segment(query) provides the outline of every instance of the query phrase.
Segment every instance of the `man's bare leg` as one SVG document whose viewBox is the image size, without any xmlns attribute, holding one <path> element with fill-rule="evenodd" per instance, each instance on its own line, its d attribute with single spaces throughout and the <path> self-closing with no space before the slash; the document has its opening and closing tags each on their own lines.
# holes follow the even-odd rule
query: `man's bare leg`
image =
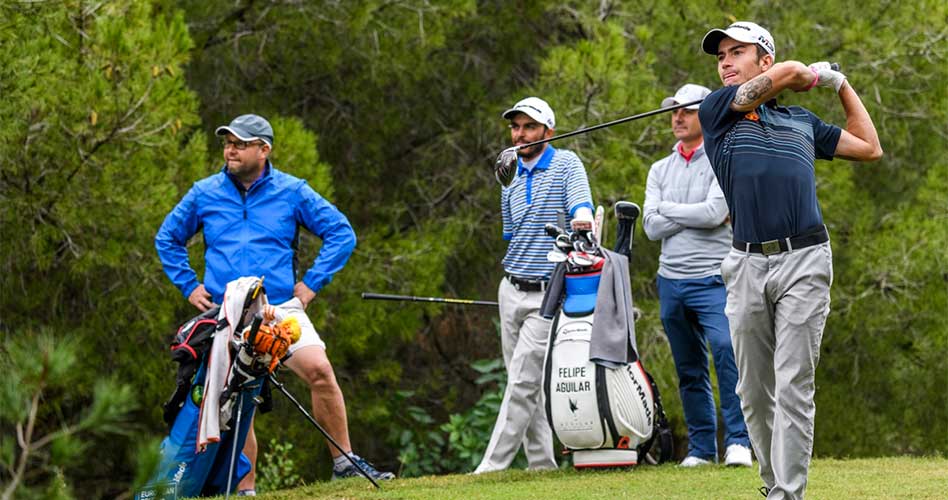
<svg viewBox="0 0 948 500">
<path fill-rule="evenodd" d="M 349 436 L 346 410 L 342 392 L 338 385 L 332 368 L 324 349 L 318 346 L 309 346 L 298 349 L 286 363 L 310 388 L 313 416 L 334 440 L 347 452 L 352 452 Z M 331 454 L 334 459 L 342 454 L 327 442 Z"/>
</svg>

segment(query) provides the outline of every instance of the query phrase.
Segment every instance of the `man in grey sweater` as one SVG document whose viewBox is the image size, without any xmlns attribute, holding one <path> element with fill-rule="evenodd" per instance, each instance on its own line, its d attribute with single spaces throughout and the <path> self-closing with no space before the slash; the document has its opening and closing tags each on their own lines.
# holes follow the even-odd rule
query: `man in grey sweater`
<svg viewBox="0 0 948 500">
<path fill-rule="evenodd" d="M 725 432 L 725 464 L 736 466 L 751 466 L 750 444 L 738 396 L 735 391 L 738 375 L 725 313 L 726 292 L 719 265 L 729 251 L 732 237 L 726 202 L 704 150 L 702 132 L 697 114 L 698 104 L 673 111 L 672 132 L 678 140 L 671 154 L 652 165 L 648 176 L 644 206 L 643 226 L 650 240 L 663 240 L 657 280 L 662 322 L 671 347 L 679 380 L 679 387 L 689 439 L 688 454 L 680 465 L 686 468 L 715 463 L 718 457 L 716 411 L 709 373 L 708 344 L 714 359 Z M 699 85 L 687 84 L 661 103 L 663 107 L 705 98 L 711 91 Z"/>
</svg>

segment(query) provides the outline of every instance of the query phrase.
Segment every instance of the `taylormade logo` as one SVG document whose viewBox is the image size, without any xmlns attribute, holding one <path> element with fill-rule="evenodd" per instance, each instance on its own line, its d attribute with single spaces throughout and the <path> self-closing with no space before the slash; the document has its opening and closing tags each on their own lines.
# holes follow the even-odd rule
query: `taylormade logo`
<svg viewBox="0 0 948 500">
<path fill-rule="evenodd" d="M 182 462 L 178 464 L 178 469 L 173 478 L 174 482 L 180 482 L 182 479 L 187 468 L 187 462 Z"/>
<path fill-rule="evenodd" d="M 644 389 L 635 376 L 633 364 L 627 365 L 627 369 L 635 385 L 636 391 L 639 397 L 649 426 L 652 424 L 652 411 L 649 403 L 649 399 Z"/>
</svg>

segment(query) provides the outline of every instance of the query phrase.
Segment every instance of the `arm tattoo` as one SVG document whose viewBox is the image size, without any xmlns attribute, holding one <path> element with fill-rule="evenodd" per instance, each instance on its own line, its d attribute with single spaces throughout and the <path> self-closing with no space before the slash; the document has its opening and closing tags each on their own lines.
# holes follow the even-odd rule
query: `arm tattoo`
<svg viewBox="0 0 948 500">
<path fill-rule="evenodd" d="M 772 81 L 768 76 L 760 75 L 741 85 L 736 94 L 733 103 L 738 106 L 744 106 L 749 105 L 758 100 L 762 96 L 772 89 Z"/>
</svg>

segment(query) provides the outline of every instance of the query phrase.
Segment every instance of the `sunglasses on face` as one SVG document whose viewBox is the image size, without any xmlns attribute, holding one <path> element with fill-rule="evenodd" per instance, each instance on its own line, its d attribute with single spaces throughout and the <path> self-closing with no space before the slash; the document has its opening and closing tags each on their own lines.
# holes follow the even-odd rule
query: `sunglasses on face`
<svg viewBox="0 0 948 500">
<path fill-rule="evenodd" d="M 248 146 L 255 145 L 260 145 L 264 144 L 260 141 L 248 141 L 234 140 L 224 139 L 221 141 L 222 147 L 225 151 L 228 147 L 233 147 L 238 150 L 245 150 Z"/>
</svg>

